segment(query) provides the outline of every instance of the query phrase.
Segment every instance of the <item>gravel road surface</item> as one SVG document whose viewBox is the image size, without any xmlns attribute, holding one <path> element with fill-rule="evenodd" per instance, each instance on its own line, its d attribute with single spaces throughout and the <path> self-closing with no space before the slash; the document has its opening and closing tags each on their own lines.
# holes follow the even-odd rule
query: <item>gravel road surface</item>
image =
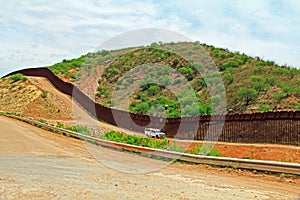
<svg viewBox="0 0 300 200">
<path fill-rule="evenodd" d="M 266 175 L 260 175 L 240 173 L 235 170 L 214 168 L 201 165 L 191 165 L 179 163 L 171 164 L 160 161 L 155 161 L 127 153 L 110 150 L 84 143 L 81 141 L 48 132 L 21 122 L 0 116 L 0 199 L 128 199 L 203 199 L 207 200 L 226 199 L 232 200 L 249 199 L 277 199 L 281 200 L 288 199 L 295 200 L 300 192 L 299 180 L 289 180 L 279 181 L 277 177 Z M 131 173 L 124 172 L 129 167 L 147 168 L 154 165 L 161 166 L 157 170 L 146 173 Z M 103 160 L 94 158 L 95 152 L 103 156 Z M 118 170 L 123 164 L 123 171 Z"/>
</svg>

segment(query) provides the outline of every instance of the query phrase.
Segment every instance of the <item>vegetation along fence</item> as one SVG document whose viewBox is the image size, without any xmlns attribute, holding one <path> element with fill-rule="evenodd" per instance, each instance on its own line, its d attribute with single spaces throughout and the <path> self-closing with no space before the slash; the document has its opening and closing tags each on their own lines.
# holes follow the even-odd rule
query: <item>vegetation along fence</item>
<svg viewBox="0 0 300 200">
<path fill-rule="evenodd" d="M 126 112 L 105 107 L 96 103 L 75 86 L 60 79 L 47 68 L 32 68 L 14 72 L 8 75 L 19 73 L 28 76 L 46 77 L 57 89 L 66 94 L 71 96 L 84 108 L 93 116 L 104 121 L 117 126 L 135 131 L 143 131 L 144 127 L 148 126 L 162 128 L 166 133 L 168 137 L 182 139 L 209 140 L 216 140 L 226 142 L 257 143 L 270 143 L 279 144 L 300 145 L 300 111 L 292 112 L 272 112 L 248 114 L 238 114 L 219 116 L 210 116 L 188 117 L 166 119 L 144 115 L 140 115 Z"/>
</svg>

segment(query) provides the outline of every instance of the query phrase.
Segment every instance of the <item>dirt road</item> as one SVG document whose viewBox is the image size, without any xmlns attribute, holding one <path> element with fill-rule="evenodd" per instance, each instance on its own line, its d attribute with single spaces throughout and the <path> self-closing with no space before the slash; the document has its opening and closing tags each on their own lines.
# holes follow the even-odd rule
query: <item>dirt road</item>
<svg viewBox="0 0 300 200">
<path fill-rule="evenodd" d="M 100 162 L 89 153 L 92 149 L 106 155 L 106 161 L 123 160 L 129 167 L 135 159 L 143 159 L 139 162 L 140 167 L 147 167 L 151 160 L 126 153 L 109 150 L 94 146 L 87 149 L 87 145 L 79 141 L 39 129 L 18 121 L 0 117 L 0 199 L 206 199 L 280 199 L 296 199 L 300 189 L 300 184 L 298 180 L 280 182 L 278 177 L 263 175 L 245 175 L 236 171 L 227 169 L 214 169 L 210 167 L 197 165 L 193 166 L 179 163 L 168 165 L 161 161 L 155 161 L 156 164 L 164 167 L 153 172 L 145 173 L 127 173 L 115 170 L 105 166 L 114 166 L 104 162 Z"/>
</svg>

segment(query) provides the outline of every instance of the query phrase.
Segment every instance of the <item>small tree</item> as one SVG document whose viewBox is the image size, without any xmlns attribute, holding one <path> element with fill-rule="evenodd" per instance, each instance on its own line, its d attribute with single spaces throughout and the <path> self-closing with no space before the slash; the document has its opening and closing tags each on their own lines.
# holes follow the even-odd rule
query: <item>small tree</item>
<svg viewBox="0 0 300 200">
<path fill-rule="evenodd" d="M 239 99 L 245 101 L 246 105 L 249 105 L 250 102 L 258 98 L 258 96 L 259 96 L 257 91 L 251 88 L 248 88 L 242 87 L 238 89 L 237 94 Z"/>
</svg>

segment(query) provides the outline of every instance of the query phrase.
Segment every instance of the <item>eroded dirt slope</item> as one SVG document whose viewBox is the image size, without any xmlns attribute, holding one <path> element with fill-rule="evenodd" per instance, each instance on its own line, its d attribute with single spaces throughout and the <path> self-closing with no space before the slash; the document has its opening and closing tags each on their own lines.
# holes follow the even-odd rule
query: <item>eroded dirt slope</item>
<svg viewBox="0 0 300 200">
<path fill-rule="evenodd" d="M 10 78 L 6 78 L 0 79 L 0 111 L 5 112 L 11 112 L 20 114 L 24 116 L 36 119 L 46 119 L 51 120 L 55 119 L 68 120 L 72 119 L 71 113 L 60 99 L 55 93 L 49 91 L 52 87 L 48 85 L 40 84 L 38 80 L 43 78 L 27 77 L 27 81 L 21 81 L 13 82 Z"/>
</svg>

